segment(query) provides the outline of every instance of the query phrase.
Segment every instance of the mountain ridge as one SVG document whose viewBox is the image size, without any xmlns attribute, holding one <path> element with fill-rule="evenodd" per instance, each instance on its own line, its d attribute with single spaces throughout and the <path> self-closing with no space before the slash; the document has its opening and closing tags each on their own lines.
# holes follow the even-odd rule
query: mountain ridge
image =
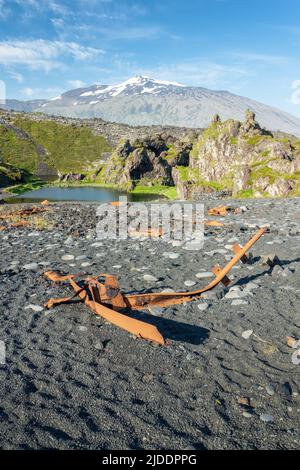
<svg viewBox="0 0 300 470">
<path fill-rule="evenodd" d="M 97 84 L 70 90 L 49 100 L 38 100 L 36 108 L 34 101 L 24 102 L 22 110 L 22 103 L 7 99 L 5 109 L 13 109 L 17 106 L 19 111 L 36 111 L 52 115 L 79 118 L 101 118 L 110 122 L 116 122 L 131 125 L 154 125 L 199 128 L 207 127 L 217 112 L 223 121 L 230 118 L 242 120 L 247 108 L 254 112 L 262 126 L 275 131 L 281 131 L 300 136 L 300 119 L 284 111 L 257 101 L 222 90 L 217 91 L 199 87 L 186 86 L 179 83 L 155 79 L 143 76 L 136 76 L 118 84 L 112 85 Z"/>
</svg>

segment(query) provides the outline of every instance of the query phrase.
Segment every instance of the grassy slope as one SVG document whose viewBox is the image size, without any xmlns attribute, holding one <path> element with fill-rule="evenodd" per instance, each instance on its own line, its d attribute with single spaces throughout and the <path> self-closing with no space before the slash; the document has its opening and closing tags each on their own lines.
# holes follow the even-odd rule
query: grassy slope
<svg viewBox="0 0 300 470">
<path fill-rule="evenodd" d="M 38 162 L 38 158 L 34 144 L 27 140 L 20 139 L 15 133 L 15 132 L 0 125 L 0 153 L 2 158 L 4 162 L 25 170 L 31 173 L 35 167 L 36 168 Z"/>
<path fill-rule="evenodd" d="M 102 153 L 110 151 L 111 147 L 103 137 L 93 135 L 90 129 L 84 127 L 78 128 L 71 126 L 58 124 L 49 120 L 37 122 L 28 120 L 20 116 L 14 120 L 14 125 L 28 133 L 32 138 L 36 144 L 39 144 L 45 148 L 48 154 L 45 158 L 45 162 L 50 166 L 58 170 L 62 173 L 73 172 L 83 172 L 95 162 L 101 159 Z M 30 141 L 19 138 L 12 130 L 8 130 L 0 125 L 0 151 L 4 161 L 26 170 L 33 174 L 36 169 L 39 161 L 35 145 Z"/>
</svg>

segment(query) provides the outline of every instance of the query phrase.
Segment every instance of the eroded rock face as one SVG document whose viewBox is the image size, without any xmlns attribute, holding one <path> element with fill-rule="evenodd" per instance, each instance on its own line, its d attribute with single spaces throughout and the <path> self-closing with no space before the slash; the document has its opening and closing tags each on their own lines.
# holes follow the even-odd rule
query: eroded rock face
<svg viewBox="0 0 300 470">
<path fill-rule="evenodd" d="M 284 196 L 288 196 L 289 194 L 293 189 L 295 185 L 295 183 L 291 180 L 286 180 L 278 178 L 272 185 L 268 186 L 268 191 L 269 195 L 273 197 Z"/>
<path fill-rule="evenodd" d="M 259 197 L 267 196 L 276 197 L 299 194 L 300 142 L 284 134 L 275 135 L 260 127 L 253 112 L 248 111 L 244 122 L 229 120 L 222 122 L 217 114 L 210 125 L 202 134 L 194 135 L 191 140 L 177 138 L 173 135 L 161 134 L 132 141 L 127 140 L 118 146 L 99 172 L 99 177 L 95 175 L 96 180 L 130 189 L 139 184 L 145 186 L 158 185 L 177 186 L 178 196 L 182 199 L 197 198 L 204 194 L 216 193 L 236 196 Z"/>
<path fill-rule="evenodd" d="M 67 174 L 60 174 L 59 177 L 59 181 L 64 182 L 71 182 L 82 181 L 85 177 L 85 175 L 83 174 L 77 174 L 69 173 Z"/>
<path fill-rule="evenodd" d="M 22 170 L 4 162 L 0 153 L 0 188 L 4 188 L 12 185 L 20 183 L 25 182 L 27 177 L 29 176 L 26 171 Z"/>
<path fill-rule="evenodd" d="M 189 164 L 189 155 L 192 145 L 188 143 L 178 142 L 174 137 L 157 135 L 142 140 L 138 139 L 132 143 L 126 141 L 118 147 L 104 168 L 101 176 L 106 183 L 112 184 L 116 184 L 130 188 L 138 182 L 146 186 L 156 184 L 174 186 L 174 181 L 172 169 L 179 165 L 186 166 Z"/>
<path fill-rule="evenodd" d="M 189 184 L 199 185 L 202 180 L 209 186 L 219 189 L 230 189 L 234 196 L 246 194 L 250 196 L 286 196 L 293 192 L 299 190 L 299 185 L 300 153 L 300 142 L 291 143 L 287 137 L 278 138 L 260 127 L 256 120 L 253 112 L 247 111 L 245 123 L 231 120 L 222 123 L 219 119 L 214 119 L 211 125 L 194 144 L 190 159 Z"/>
</svg>

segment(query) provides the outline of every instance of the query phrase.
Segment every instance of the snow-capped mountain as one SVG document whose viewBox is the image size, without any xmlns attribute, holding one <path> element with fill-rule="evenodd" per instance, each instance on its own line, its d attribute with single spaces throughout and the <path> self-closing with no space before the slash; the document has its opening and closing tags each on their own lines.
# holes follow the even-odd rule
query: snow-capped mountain
<svg viewBox="0 0 300 470">
<path fill-rule="evenodd" d="M 107 85 L 94 85 L 85 89 L 72 90 L 50 100 L 51 101 L 58 102 L 56 104 L 60 105 L 60 101 L 70 100 L 74 106 L 81 104 L 90 105 L 92 106 L 108 99 L 119 96 L 149 95 L 163 95 L 175 93 L 177 88 L 187 88 L 183 85 L 175 82 L 157 80 L 142 76 L 137 76 L 118 84 L 109 86 Z"/>
<path fill-rule="evenodd" d="M 291 133 L 300 136 L 300 119 L 286 112 L 247 98 L 235 95 L 226 91 L 216 91 L 203 88 L 186 86 L 179 83 L 154 79 L 143 76 L 137 76 L 116 85 L 108 85 L 96 84 L 86 88 L 81 88 L 68 91 L 48 101 L 39 103 L 36 110 L 49 114 L 83 118 L 97 117 L 110 121 L 134 125 L 172 125 L 193 128 L 202 128 L 207 126 L 216 112 L 224 119 L 232 118 L 242 120 L 247 109 L 254 110 L 261 125 L 269 129 Z M 23 108 L 26 110 L 26 101 Z M 10 107 L 9 101 L 6 108 Z M 17 108 L 20 109 L 20 101 Z"/>
</svg>

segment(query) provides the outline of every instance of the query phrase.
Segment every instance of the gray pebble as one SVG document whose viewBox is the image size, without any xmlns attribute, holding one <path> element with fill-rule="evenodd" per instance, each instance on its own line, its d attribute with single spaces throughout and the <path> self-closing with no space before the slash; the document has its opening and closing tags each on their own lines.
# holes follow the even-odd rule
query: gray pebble
<svg viewBox="0 0 300 470">
<path fill-rule="evenodd" d="M 23 266 L 24 268 L 24 269 L 33 271 L 37 271 L 39 267 L 37 263 L 30 263 L 28 264 L 27 264 Z"/>
<path fill-rule="evenodd" d="M 196 284 L 196 282 L 191 280 L 187 280 L 184 282 L 185 286 L 190 287 L 195 286 Z"/>
<path fill-rule="evenodd" d="M 145 281 L 150 282 L 157 282 L 158 280 L 157 278 L 151 275 L 147 274 L 146 273 L 143 277 Z"/>
<path fill-rule="evenodd" d="M 162 316 L 164 311 L 164 309 L 163 308 L 155 307 L 150 307 L 149 310 L 150 311 L 152 315 L 157 316 Z"/>
<path fill-rule="evenodd" d="M 247 340 L 252 336 L 253 332 L 253 330 L 247 330 L 242 333 L 242 337 Z"/>
<path fill-rule="evenodd" d="M 268 414 L 261 414 L 260 416 L 260 420 L 266 423 L 273 423 L 274 421 L 274 419 L 272 415 Z"/>
<path fill-rule="evenodd" d="M 87 331 L 87 327 L 85 326 L 78 326 L 79 331 L 86 332 Z"/>
<path fill-rule="evenodd" d="M 78 261 L 83 260 L 87 258 L 87 255 L 79 255 L 78 257 L 77 255 L 75 259 Z"/>
<path fill-rule="evenodd" d="M 45 309 L 44 308 L 37 305 L 36 305 L 31 304 L 27 306 L 26 305 L 25 310 L 30 309 L 34 311 L 35 312 L 41 312 Z"/>
<path fill-rule="evenodd" d="M 232 301 L 231 306 L 235 306 L 248 305 L 248 302 L 243 300 L 237 299 Z"/>
<path fill-rule="evenodd" d="M 246 411 L 245 411 L 242 413 L 245 418 L 252 418 L 253 416 L 254 415 Z"/>
<path fill-rule="evenodd" d="M 272 396 L 275 395 L 275 389 L 273 385 L 269 384 L 266 386 L 266 390 L 268 394 L 268 395 Z"/>
<path fill-rule="evenodd" d="M 64 261 L 70 261 L 74 260 L 75 256 L 74 255 L 66 254 L 67 255 L 63 255 L 61 259 Z"/>
<path fill-rule="evenodd" d="M 200 311 L 204 311 L 208 308 L 208 304 L 206 303 L 200 303 L 202 304 L 198 304 L 198 308 Z"/>
<path fill-rule="evenodd" d="M 214 277 L 214 274 L 211 272 L 200 272 L 196 274 L 196 276 L 198 279 L 202 279 Z"/>
</svg>

